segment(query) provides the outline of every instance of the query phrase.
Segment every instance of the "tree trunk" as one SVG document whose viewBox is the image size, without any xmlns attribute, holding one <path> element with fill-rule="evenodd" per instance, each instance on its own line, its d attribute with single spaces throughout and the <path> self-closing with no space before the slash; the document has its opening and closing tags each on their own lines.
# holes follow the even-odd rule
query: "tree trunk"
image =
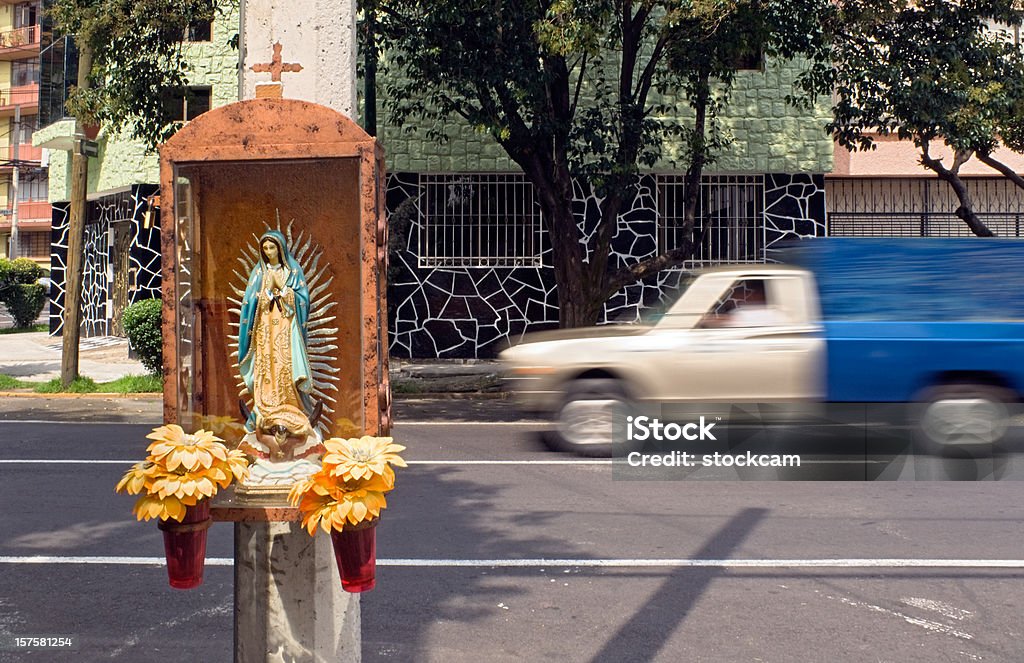
<svg viewBox="0 0 1024 663">
<path fill-rule="evenodd" d="M 946 168 L 939 159 L 930 158 L 928 144 L 926 140 L 922 146 L 921 164 L 934 172 L 951 186 L 959 201 L 960 205 L 955 212 L 956 216 L 962 219 L 976 236 L 983 237 L 991 237 L 996 236 L 976 214 L 974 210 L 973 202 L 965 184 L 958 174 L 959 169 L 972 155 L 968 152 L 957 151 L 952 168 Z"/>
<path fill-rule="evenodd" d="M 571 176 L 566 163 L 554 160 L 542 151 L 534 150 L 516 160 L 536 189 L 552 248 L 552 257 L 559 308 L 559 327 L 572 328 L 591 325 L 596 322 L 603 302 L 595 302 L 595 289 L 589 279 L 581 233 L 572 210 L 573 193 Z"/>
<path fill-rule="evenodd" d="M 684 182 L 684 209 L 683 236 L 688 238 L 692 236 L 695 225 L 703 170 L 707 160 L 706 149 L 706 137 L 707 111 L 710 95 L 709 74 L 702 72 L 697 85 L 697 89 L 693 104 L 695 115 L 691 147 L 691 161 L 686 172 Z"/>
<path fill-rule="evenodd" d="M 79 376 L 79 346 L 81 327 L 81 309 L 84 251 L 84 231 L 87 209 L 88 158 L 81 153 L 80 146 L 76 144 L 72 154 L 72 173 L 67 256 L 65 275 L 64 315 L 62 343 L 61 382 L 65 388 Z M 89 76 L 92 66 L 92 52 L 88 44 L 79 44 L 78 87 L 83 90 L 89 88 Z M 76 124 L 76 134 L 80 134 L 82 125 L 79 120 Z"/>
</svg>

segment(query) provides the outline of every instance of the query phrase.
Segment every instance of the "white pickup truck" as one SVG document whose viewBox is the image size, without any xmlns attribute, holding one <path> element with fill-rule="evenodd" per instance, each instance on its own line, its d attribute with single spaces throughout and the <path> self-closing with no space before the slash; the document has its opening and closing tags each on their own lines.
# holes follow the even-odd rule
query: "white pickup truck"
<svg viewBox="0 0 1024 663">
<path fill-rule="evenodd" d="M 521 410 L 548 416 L 555 424 L 547 442 L 557 448 L 595 455 L 610 454 L 611 421 L 637 403 L 925 403 L 934 429 L 960 430 L 943 443 L 991 442 L 1000 433 L 994 423 L 1024 392 L 1024 287 L 990 287 L 1016 277 L 1024 260 L 1024 243 L 1011 240 L 827 240 L 813 240 L 807 268 L 771 264 L 737 265 L 699 271 L 685 284 L 679 299 L 647 323 L 538 333 L 502 353 L 506 380 Z"/>
</svg>

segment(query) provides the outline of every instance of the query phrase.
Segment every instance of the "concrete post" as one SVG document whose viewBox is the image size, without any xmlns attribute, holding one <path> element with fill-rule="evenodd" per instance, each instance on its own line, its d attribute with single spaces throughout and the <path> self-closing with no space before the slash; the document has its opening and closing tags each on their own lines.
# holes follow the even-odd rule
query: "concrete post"
<svg viewBox="0 0 1024 663">
<path fill-rule="evenodd" d="M 298 72 L 286 71 L 277 78 L 284 86 L 284 97 L 309 101 L 330 107 L 356 121 L 356 105 L 356 0 L 245 0 L 242 13 L 240 88 L 242 100 L 256 98 L 256 83 L 271 82 L 274 77 L 271 73 L 254 71 L 253 66 L 270 62 L 273 45 L 280 42 L 282 62 L 302 66 Z"/>
<path fill-rule="evenodd" d="M 322 534 L 312 538 L 295 522 L 256 521 L 245 519 L 235 525 L 235 663 L 307 663 L 333 662 L 358 663 L 361 657 L 359 596 L 343 592 L 330 539 Z M 242 0 L 240 46 L 240 99 L 256 99 L 258 83 L 281 82 L 284 97 L 323 104 L 353 119 L 356 115 L 356 0 Z M 239 506 L 244 507 L 244 497 L 239 496 Z M 279 66 L 269 66 L 276 59 Z"/>
<path fill-rule="evenodd" d="M 235 662 L 240 663 L 357 663 L 361 660 L 360 642 L 360 604 L 357 596 L 342 591 L 330 537 L 321 533 L 311 538 L 297 522 L 236 522 L 235 527 Z"/>
</svg>

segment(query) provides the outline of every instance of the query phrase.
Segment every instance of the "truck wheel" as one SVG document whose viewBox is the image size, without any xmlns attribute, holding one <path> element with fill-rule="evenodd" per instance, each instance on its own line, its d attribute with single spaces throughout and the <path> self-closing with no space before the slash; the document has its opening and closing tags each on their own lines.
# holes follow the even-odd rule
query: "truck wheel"
<svg viewBox="0 0 1024 663">
<path fill-rule="evenodd" d="M 594 457 L 608 457 L 612 455 L 614 422 L 617 418 L 621 422 L 632 409 L 625 391 L 620 383 L 614 380 L 580 380 L 570 384 L 566 391 L 564 401 L 555 416 L 553 429 L 545 433 L 544 442 L 552 449 Z"/>
<path fill-rule="evenodd" d="M 944 456 L 962 449 L 988 450 L 1003 438 L 1008 428 L 1009 409 L 1007 404 L 1017 399 L 1012 391 L 989 385 L 963 384 L 947 384 L 929 388 L 918 397 L 920 402 L 917 420 L 917 435 L 922 449 L 935 455 Z"/>
</svg>

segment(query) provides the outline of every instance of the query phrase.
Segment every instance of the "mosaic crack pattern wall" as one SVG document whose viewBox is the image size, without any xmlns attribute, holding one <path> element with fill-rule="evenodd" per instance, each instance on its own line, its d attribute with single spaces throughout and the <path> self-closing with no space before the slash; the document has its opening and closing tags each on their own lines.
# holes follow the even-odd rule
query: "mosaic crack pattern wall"
<svg viewBox="0 0 1024 663">
<path fill-rule="evenodd" d="M 824 181 L 824 174 L 767 174 L 765 179 L 766 249 L 770 257 L 773 246 L 782 241 L 808 237 L 824 236 L 826 232 L 826 205 Z"/>
<path fill-rule="evenodd" d="M 68 219 L 69 203 L 52 203 L 51 232 L 51 266 L 50 309 L 49 326 L 51 335 L 59 335 L 62 331 L 64 310 L 65 278 L 69 223 Z"/>
<path fill-rule="evenodd" d="M 160 296 L 160 245 L 158 217 L 154 216 L 153 226 L 146 228 L 144 224 L 145 200 L 159 189 L 154 185 L 134 185 L 129 191 L 121 192 L 89 202 L 84 241 L 82 335 L 86 337 L 111 334 L 113 308 L 111 298 L 114 279 L 114 231 L 111 224 L 122 222 L 130 223 L 127 262 L 131 286 L 128 293 L 128 303 Z M 61 335 L 63 325 L 65 282 L 69 220 L 68 213 L 69 203 L 53 204 L 51 239 L 51 285 L 50 334 Z"/>
<path fill-rule="evenodd" d="M 419 176 L 415 173 L 397 173 L 387 176 L 387 204 L 393 239 L 389 272 L 389 316 L 392 354 L 399 357 L 489 358 L 525 333 L 557 327 L 558 309 L 552 268 L 419 268 L 417 259 L 421 220 Z M 83 332 L 87 335 L 108 334 L 111 326 L 112 247 L 110 223 L 123 220 L 131 221 L 129 268 L 135 272 L 130 302 L 160 296 L 159 226 L 143 227 L 146 198 L 158 189 L 153 185 L 136 185 L 129 191 L 91 203 L 88 229 Z M 769 258 L 772 246 L 784 240 L 825 234 L 824 176 L 817 174 L 770 174 L 765 176 L 765 238 Z M 633 199 L 620 216 L 612 247 L 612 263 L 618 267 L 653 254 L 657 247 L 657 188 L 654 176 L 641 176 Z M 644 309 L 665 300 L 678 286 L 680 270 L 663 271 L 652 280 L 627 286 L 607 303 L 600 318 L 601 324 L 638 321 Z M 63 317 L 64 269 L 67 250 L 67 203 L 58 203 L 53 206 L 51 312 L 50 333 L 60 334 Z M 596 229 L 601 198 L 585 182 L 574 182 L 574 211 L 588 239 Z M 542 247 L 542 264 L 551 265 L 551 247 Z"/>
<path fill-rule="evenodd" d="M 148 204 L 146 199 L 159 192 L 159 185 L 136 185 L 132 190 L 130 224 L 131 222 L 129 256 L 130 270 L 133 270 L 132 287 L 129 291 L 129 303 L 154 298 L 161 298 L 161 254 L 159 212 L 154 210 L 149 228 L 145 224 L 145 213 Z"/>
<path fill-rule="evenodd" d="M 543 268 L 419 268 L 417 259 L 422 213 L 420 209 L 421 190 L 417 173 L 392 173 L 387 179 L 387 205 L 392 231 L 391 264 L 389 271 L 389 314 L 392 356 L 411 358 L 488 358 L 529 332 L 557 327 L 558 308 L 549 246 L 542 248 Z M 765 233 L 767 254 L 779 241 L 825 234 L 824 176 L 771 174 L 765 176 Z M 651 255 L 657 250 L 657 190 L 654 176 L 640 176 L 635 197 L 626 206 L 613 239 L 612 262 L 617 267 Z M 628 286 L 606 303 L 600 323 L 637 321 L 645 308 L 665 300 L 678 286 L 681 270 L 668 270 L 649 281 Z M 600 198 L 586 182 L 574 182 L 574 211 L 587 239 L 594 233 L 599 215 Z"/>
</svg>

